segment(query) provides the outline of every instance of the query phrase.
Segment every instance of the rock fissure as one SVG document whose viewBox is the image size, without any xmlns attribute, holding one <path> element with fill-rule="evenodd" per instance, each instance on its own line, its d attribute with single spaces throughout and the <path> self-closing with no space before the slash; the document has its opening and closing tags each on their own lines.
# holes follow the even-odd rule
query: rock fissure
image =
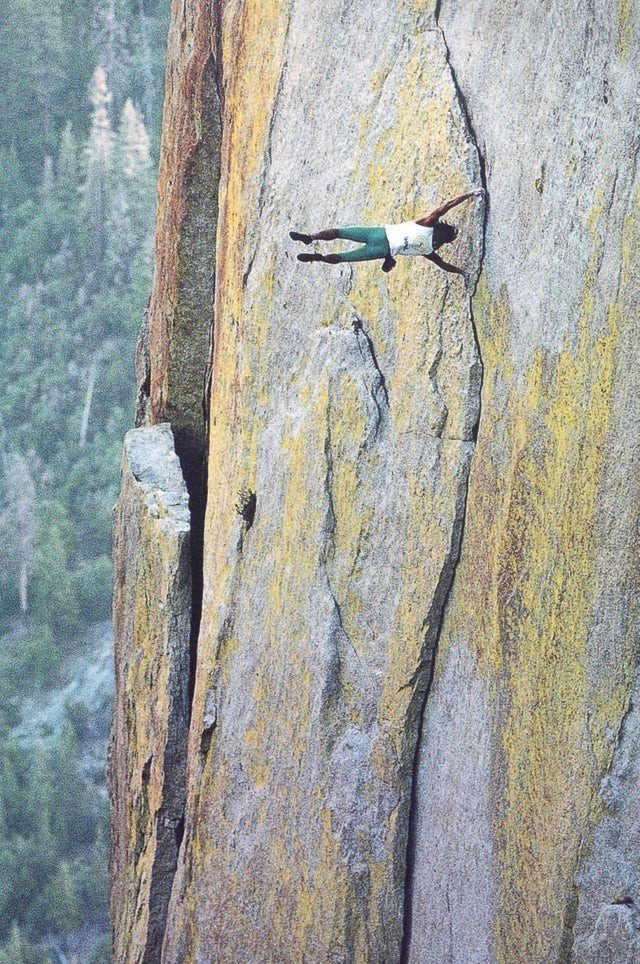
<svg viewBox="0 0 640 964">
<path fill-rule="evenodd" d="M 563 921 L 563 931 L 560 942 L 558 953 L 558 964 L 571 964 L 573 957 L 575 930 L 577 919 L 579 895 L 577 885 L 566 896 Z"/>
<path fill-rule="evenodd" d="M 189 232 L 201 231 L 206 236 L 199 238 L 190 269 L 185 266 L 184 288 L 188 291 L 185 301 L 198 328 L 197 344 L 191 346 L 192 351 L 198 349 L 200 357 L 194 355 L 194 390 L 200 389 L 201 395 L 193 399 L 194 416 L 201 412 L 202 422 L 197 431 L 176 432 L 176 450 L 181 462 L 189 497 L 192 532 L 191 541 L 192 563 L 192 612 L 190 686 L 190 707 L 192 702 L 195 685 L 198 640 L 202 613 L 204 530 L 207 501 L 209 413 L 208 393 L 210 386 L 214 331 L 213 320 L 215 293 L 215 233 L 217 226 L 217 198 L 220 163 L 220 147 L 222 124 L 217 61 L 211 54 L 200 79 L 203 119 L 200 143 L 193 167 L 193 177 L 188 196 L 194 196 L 205 182 L 204 198 L 194 202 L 191 219 L 194 223 Z M 213 185 L 209 165 L 214 167 Z M 193 339 L 190 328 L 185 337 Z M 205 210 L 208 202 L 213 211 Z"/>
<path fill-rule="evenodd" d="M 159 960 L 180 841 L 186 791 L 186 747 L 189 706 L 188 691 L 192 586 L 188 495 L 169 424 L 134 428 L 125 439 L 120 497 L 114 514 L 114 560 L 116 575 L 114 606 L 116 693 L 110 774 L 113 821 L 118 830 L 113 842 L 111 859 L 114 883 L 111 897 L 112 917 L 123 925 L 115 934 L 114 959 L 156 964 Z M 131 879 L 130 889 L 122 885 Z"/>
<path fill-rule="evenodd" d="M 366 366 L 366 359 L 361 340 L 361 335 L 366 344 L 367 354 L 378 376 L 378 384 L 369 390 L 377 412 L 377 418 L 374 435 L 377 437 L 383 417 L 383 411 L 377 394 L 381 391 L 387 411 L 390 406 L 388 390 L 385 377 L 378 362 L 372 338 L 365 330 L 362 321 L 358 316 L 354 316 L 352 322 L 358 345 L 359 352 L 363 362 Z"/>
<path fill-rule="evenodd" d="M 478 415 L 473 434 L 473 441 L 477 440 L 482 413 L 482 384 L 484 372 L 483 358 L 473 308 L 473 302 L 482 270 L 485 256 L 487 227 L 490 205 L 485 158 L 476 132 L 469 105 L 458 79 L 451 58 L 451 52 L 444 29 L 440 23 L 440 16 L 442 0 L 436 0 L 434 16 L 437 27 L 441 34 L 445 50 L 446 60 L 451 79 L 470 140 L 474 147 L 477 158 L 482 188 L 484 192 L 481 227 L 480 248 L 478 255 L 478 268 L 474 275 L 473 286 L 469 291 L 469 312 L 480 369 L 480 382 L 478 390 Z"/>
<path fill-rule="evenodd" d="M 335 532 L 337 523 L 332 489 L 333 483 L 333 458 L 331 450 L 331 431 L 330 422 L 331 412 L 329 407 L 327 411 L 327 421 L 325 443 L 325 458 L 326 462 L 325 489 L 327 500 L 327 525 L 322 560 L 322 564 L 326 580 L 327 588 L 332 601 L 335 613 L 341 633 L 355 654 L 359 655 L 345 627 L 341 606 L 336 595 L 329 569 L 331 560 L 335 555 Z"/>
<path fill-rule="evenodd" d="M 419 703 L 417 733 L 411 776 L 411 792 L 408 819 L 402 938 L 400 964 L 409 964 L 411 956 L 413 897 L 416 856 L 416 835 L 418 772 L 424 721 L 434 676 L 438 645 L 461 551 L 465 524 L 469 477 L 467 473 L 459 516 L 454 525 L 449 559 L 445 563 L 433 600 L 430 614 L 426 622 L 428 627 L 425 636 L 425 655 L 414 675 L 414 682 L 423 671 L 427 676 L 423 692 L 417 691 Z M 442 0 L 437 0 L 434 12 L 434 19 L 443 41 L 447 65 L 468 136 L 475 149 L 482 185 L 485 192 L 482 213 L 481 237 L 477 268 L 472 286 L 468 292 L 468 311 L 480 369 L 477 418 L 472 430 L 472 439 L 474 448 L 477 440 L 481 416 L 482 384 L 484 368 L 473 310 L 473 302 L 484 260 L 488 211 L 488 198 L 485 163 L 474 128 L 467 102 L 458 81 L 452 64 L 450 50 L 444 30 L 439 21 Z M 443 438 L 445 419 L 442 430 L 438 437 Z M 429 376 L 433 383 L 432 371 Z"/>
<path fill-rule="evenodd" d="M 485 193 L 482 208 L 482 222 L 481 241 L 478 264 L 478 269 L 475 275 L 473 286 L 469 293 L 471 301 L 475 295 L 484 260 L 486 240 L 486 232 L 490 203 L 484 154 L 480 147 L 480 142 L 476 133 L 468 101 L 459 83 L 451 57 L 451 52 L 444 29 L 440 22 L 442 0 L 436 0 L 434 15 L 435 22 L 443 40 L 447 64 L 458 102 L 470 140 L 474 147 L 477 157 L 479 167 L 481 186 Z M 482 359 L 472 311 L 471 317 L 481 364 Z"/>
<path fill-rule="evenodd" d="M 115 536 L 124 543 L 121 559 L 116 552 L 116 568 L 121 567 L 127 613 L 116 627 L 116 644 L 125 652 L 133 643 L 141 648 L 142 665 L 152 667 L 154 673 L 138 680 L 135 690 L 139 705 L 129 713 L 137 720 L 139 746 L 154 749 L 149 813 L 145 815 L 140 859 L 129 863 L 127 873 L 115 873 L 112 894 L 113 919 L 123 921 L 118 932 L 113 959 L 160 962 L 170 896 L 185 826 L 187 739 L 195 686 L 197 651 L 202 609 L 204 529 L 207 491 L 208 404 L 213 336 L 217 215 L 222 121 L 220 55 L 214 56 L 207 38 L 196 46 L 185 40 L 185 31 L 176 29 L 177 49 L 169 58 L 158 204 L 155 285 L 138 341 L 136 364 L 138 380 L 136 431 L 129 448 L 145 471 L 140 478 L 133 472 L 136 483 L 144 485 L 146 475 L 157 473 L 162 515 L 136 532 L 127 513 L 154 511 L 138 507 L 139 492 L 124 474 L 120 529 Z M 129 839 L 128 817 L 119 815 L 114 820 L 123 837 L 113 843 L 113 864 L 124 866 Z M 115 812 L 125 814 L 130 791 L 123 777 L 111 780 Z M 130 876 L 139 883 L 133 901 L 123 885 Z M 178 510 L 185 529 L 174 536 L 172 514 Z M 135 747 L 135 740 L 121 738 L 116 721 L 113 739 Z M 133 680 L 123 678 L 119 691 L 134 691 Z M 136 762 L 129 759 L 129 781 L 135 785 Z M 152 706 L 145 706 L 148 683 L 153 686 Z M 185 51 L 190 69 L 181 72 Z M 145 564 L 135 569 L 138 554 Z"/>
<path fill-rule="evenodd" d="M 417 736 L 412 764 L 411 779 L 411 793 L 408 820 L 407 847 L 406 851 L 403 925 L 400 964 L 409 964 L 411 952 L 413 897 L 416 850 L 417 781 L 423 724 L 434 676 L 438 644 L 460 556 L 464 531 L 468 478 L 465 490 L 453 528 L 449 554 L 444 564 L 426 623 L 425 641 L 424 646 L 425 654 L 419 668 L 428 675 L 423 690 L 416 690 L 417 712 Z"/>
</svg>

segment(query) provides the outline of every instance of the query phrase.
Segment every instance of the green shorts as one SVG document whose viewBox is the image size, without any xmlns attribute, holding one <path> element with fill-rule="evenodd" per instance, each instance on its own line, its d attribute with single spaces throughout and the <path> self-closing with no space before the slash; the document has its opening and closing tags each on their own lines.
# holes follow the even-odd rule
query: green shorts
<svg viewBox="0 0 640 964">
<path fill-rule="evenodd" d="M 390 256 L 390 248 L 384 227 L 373 227 L 350 226 L 337 229 L 339 238 L 360 243 L 364 246 L 348 251 L 337 254 L 340 262 L 356 262 L 380 259 L 385 259 Z"/>
</svg>

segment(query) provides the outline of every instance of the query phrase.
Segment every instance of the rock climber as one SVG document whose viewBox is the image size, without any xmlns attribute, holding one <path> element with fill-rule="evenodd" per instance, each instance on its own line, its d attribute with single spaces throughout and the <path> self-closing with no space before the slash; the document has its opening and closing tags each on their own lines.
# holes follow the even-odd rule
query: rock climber
<svg viewBox="0 0 640 964">
<path fill-rule="evenodd" d="M 300 262 L 323 262 L 332 264 L 383 259 L 382 270 L 389 273 L 396 265 L 395 256 L 423 256 L 447 272 L 468 276 L 464 270 L 443 260 L 436 252 L 443 245 L 454 241 L 458 234 L 457 227 L 440 220 L 446 213 L 470 198 L 484 196 L 484 189 L 479 188 L 463 194 L 439 206 L 426 216 L 413 221 L 381 227 L 351 226 L 324 230 L 312 235 L 291 231 L 290 236 L 292 240 L 308 244 L 318 241 L 330 241 L 341 239 L 361 243 L 359 248 L 334 254 L 302 253 L 297 256 Z"/>
</svg>

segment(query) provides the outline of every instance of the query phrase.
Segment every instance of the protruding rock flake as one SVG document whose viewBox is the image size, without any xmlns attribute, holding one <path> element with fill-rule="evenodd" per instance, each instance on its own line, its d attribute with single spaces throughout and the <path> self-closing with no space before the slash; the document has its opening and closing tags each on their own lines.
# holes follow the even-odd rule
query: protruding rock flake
<svg viewBox="0 0 640 964">
<path fill-rule="evenodd" d="M 111 868 L 112 878 L 111 912 L 114 925 L 114 962 L 159 962 L 184 813 L 186 754 L 189 711 L 189 676 L 191 611 L 190 518 L 187 493 L 168 424 L 131 430 L 125 437 L 120 496 L 114 514 L 114 547 L 115 579 L 114 600 L 116 695 L 110 759 L 110 784 L 113 823 Z"/>
</svg>

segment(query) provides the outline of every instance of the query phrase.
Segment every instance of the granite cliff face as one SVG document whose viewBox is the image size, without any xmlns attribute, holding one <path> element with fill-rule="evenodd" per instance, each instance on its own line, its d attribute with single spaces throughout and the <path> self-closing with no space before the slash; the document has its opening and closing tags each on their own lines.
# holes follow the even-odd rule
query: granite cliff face
<svg viewBox="0 0 640 964">
<path fill-rule="evenodd" d="M 635 707 L 639 410 L 637 257 L 638 6 L 597 3 L 378 2 L 175 2 L 170 33 L 154 291 L 139 347 L 139 422 L 126 443 L 116 534 L 117 715 L 112 749 L 114 942 L 116 961 L 210 962 L 567 962 L 640 959 L 640 854 L 633 844 L 638 728 Z M 451 216 L 461 230 L 452 258 L 470 269 L 470 284 L 415 259 L 403 259 L 388 277 L 375 265 L 300 265 L 287 230 L 410 219 L 449 197 L 481 184 L 490 203 L 470 202 Z M 172 438 L 186 484 L 175 477 Z"/>
<path fill-rule="evenodd" d="M 114 959 L 151 962 L 158 959 L 165 928 L 167 907 L 182 833 L 185 801 L 185 750 L 189 711 L 189 680 L 192 597 L 190 554 L 191 533 L 188 498 L 169 425 L 163 424 L 129 431 L 124 444 L 120 497 L 114 513 L 114 558 L 116 573 L 114 607 L 116 698 L 109 763 L 112 802 L 111 893 L 111 916 L 114 923 Z"/>
</svg>

